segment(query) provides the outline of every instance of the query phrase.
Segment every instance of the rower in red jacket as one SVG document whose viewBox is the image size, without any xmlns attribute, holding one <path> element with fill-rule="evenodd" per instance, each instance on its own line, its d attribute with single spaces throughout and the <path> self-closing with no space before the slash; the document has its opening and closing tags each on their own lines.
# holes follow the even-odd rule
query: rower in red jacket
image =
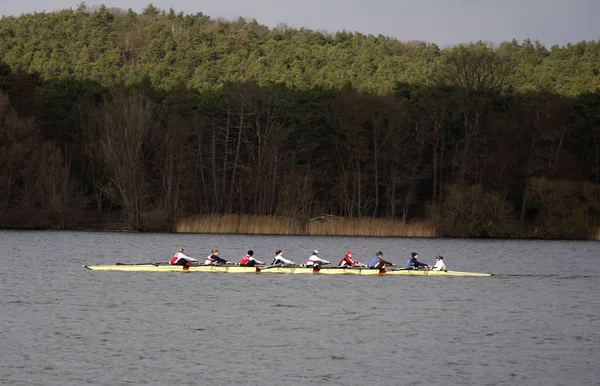
<svg viewBox="0 0 600 386">
<path fill-rule="evenodd" d="M 255 259 L 253 256 L 254 253 L 253 250 L 249 250 L 246 255 L 244 255 L 239 264 L 241 266 L 247 266 L 252 267 L 258 265 L 264 265 L 265 263 L 261 261 Z"/>
<path fill-rule="evenodd" d="M 366 265 L 352 259 L 353 253 L 349 250 L 344 257 L 339 263 L 338 266 L 342 267 L 345 266 L 355 266 L 366 267 Z"/>
</svg>

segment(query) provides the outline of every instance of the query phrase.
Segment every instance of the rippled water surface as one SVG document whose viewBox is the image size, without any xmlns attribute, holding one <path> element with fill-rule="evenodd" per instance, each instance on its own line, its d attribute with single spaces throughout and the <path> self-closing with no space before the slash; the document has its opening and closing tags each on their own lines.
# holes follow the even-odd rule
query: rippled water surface
<svg viewBox="0 0 600 386">
<path fill-rule="evenodd" d="M 600 385 L 600 268 L 597 242 L 460 240 L 379 238 L 194 235 L 37 231 L 0 231 L 0 385 L 122 385 L 126 384 L 169 385 Z M 337 262 L 348 249 L 364 262 L 378 250 L 384 251 L 384 258 L 403 264 L 414 250 L 427 263 L 441 253 L 450 269 L 494 273 L 494 277 L 449 277 L 361 276 L 114 272 L 88 271 L 81 264 L 166 261 L 182 245 L 190 256 L 204 258 L 212 248 L 219 248 L 223 257 L 238 261 L 247 249 L 253 249 L 258 258 L 269 262 L 275 249 L 283 249 L 289 259 L 304 262 L 316 247 L 323 257 Z"/>
</svg>

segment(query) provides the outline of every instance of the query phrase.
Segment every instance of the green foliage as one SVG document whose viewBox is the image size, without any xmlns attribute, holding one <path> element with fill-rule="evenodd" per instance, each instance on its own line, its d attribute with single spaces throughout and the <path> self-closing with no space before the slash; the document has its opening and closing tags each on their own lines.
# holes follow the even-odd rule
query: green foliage
<svg viewBox="0 0 600 386">
<path fill-rule="evenodd" d="M 508 237 L 514 230 L 516 217 L 512 206 L 503 195 L 497 192 L 485 190 L 481 185 L 476 185 L 465 187 L 458 185 L 446 186 L 446 194 L 440 214 L 441 219 L 438 230 L 441 235 L 463 237 Z"/>
<path fill-rule="evenodd" d="M 597 208 L 598 186 L 587 184 L 582 188 L 582 184 L 576 181 L 550 180 L 544 177 L 530 179 L 529 187 L 529 206 L 537 211 L 537 231 L 539 236 L 554 238 L 558 237 L 583 238 L 587 237 L 590 224 L 587 217 L 589 210 Z M 588 199 L 583 201 L 582 195 Z"/>
<path fill-rule="evenodd" d="M 582 187 L 582 194 L 590 214 L 594 213 L 596 215 L 600 214 L 600 185 L 592 183 L 588 181 L 584 181 Z"/>
<path fill-rule="evenodd" d="M 154 86 L 164 88 L 177 84 L 199 89 L 220 88 L 227 82 L 251 81 L 263 85 L 274 82 L 307 89 L 314 86 L 341 87 L 348 82 L 356 89 L 384 95 L 392 92 L 397 82 L 416 84 L 429 84 L 453 66 L 464 71 L 464 75 L 444 80 L 467 89 L 496 88 L 500 82 L 520 91 L 551 91 L 570 96 L 597 90 L 600 86 L 599 68 L 600 50 L 598 42 L 582 42 L 548 50 L 537 42 L 507 42 L 494 49 L 480 42 L 441 50 L 437 45 L 418 42 L 405 43 L 391 38 L 340 31 L 332 35 L 305 29 L 282 28 L 270 30 L 253 20 L 215 21 L 201 13 L 195 15 L 161 11 L 150 3 L 140 14 L 101 6 L 93 11 L 82 3 L 74 10 L 4 18 L 0 21 L 0 54 L 12 69 L 23 68 L 37 72 L 45 79 L 66 75 L 97 81 L 106 86 L 117 84 L 132 84 L 142 75 L 149 75 Z M 469 63 L 496 73 L 493 77 L 478 76 Z"/>
</svg>

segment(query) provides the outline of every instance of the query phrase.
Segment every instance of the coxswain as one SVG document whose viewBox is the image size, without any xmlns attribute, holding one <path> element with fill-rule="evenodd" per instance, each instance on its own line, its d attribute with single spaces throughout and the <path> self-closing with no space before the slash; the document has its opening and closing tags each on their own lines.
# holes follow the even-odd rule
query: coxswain
<svg viewBox="0 0 600 386">
<path fill-rule="evenodd" d="M 192 262 L 197 262 L 199 261 L 195 259 L 185 255 L 183 252 L 184 252 L 184 248 L 180 248 L 177 253 L 173 256 L 169 263 L 172 265 L 184 265 L 188 264 Z"/>
<path fill-rule="evenodd" d="M 383 253 L 382 251 L 378 251 L 369 264 L 368 267 L 374 269 L 385 269 L 387 265 L 388 266 L 396 266 L 396 265 L 390 262 L 383 260 Z"/>
<path fill-rule="evenodd" d="M 437 257 L 436 255 L 436 262 L 432 269 L 433 270 L 446 271 L 448 270 L 443 260 L 443 256 L 438 255 Z"/>
<path fill-rule="evenodd" d="M 281 264 L 288 265 L 296 265 L 296 263 L 283 257 L 283 253 L 280 249 L 275 252 L 275 256 L 272 260 L 271 265 L 277 265 Z"/>
<path fill-rule="evenodd" d="M 355 266 L 366 267 L 366 265 L 352 259 L 353 253 L 349 250 L 345 255 L 343 259 L 339 262 L 338 266 L 342 267 L 345 266 Z"/>
<path fill-rule="evenodd" d="M 319 256 L 319 252 L 318 250 L 314 250 L 308 260 L 306 264 L 307 267 L 319 267 L 323 265 L 331 264 L 332 263 L 328 261 L 320 258 Z"/>
<path fill-rule="evenodd" d="M 409 259 L 405 265 L 406 268 L 414 268 L 418 269 L 422 267 L 429 269 L 431 269 L 431 266 L 427 264 L 419 262 L 417 259 L 418 259 L 418 255 L 415 251 L 411 253 L 411 258 Z"/>
<path fill-rule="evenodd" d="M 211 255 L 210 255 L 205 259 L 204 263 L 205 265 L 216 264 L 231 264 L 230 262 L 218 256 L 219 251 L 216 249 L 211 250 Z"/>
<path fill-rule="evenodd" d="M 247 266 L 252 267 L 258 265 L 264 265 L 265 263 L 261 261 L 255 259 L 253 256 L 254 253 L 253 250 L 249 250 L 246 255 L 244 255 L 239 264 L 241 266 Z"/>
</svg>

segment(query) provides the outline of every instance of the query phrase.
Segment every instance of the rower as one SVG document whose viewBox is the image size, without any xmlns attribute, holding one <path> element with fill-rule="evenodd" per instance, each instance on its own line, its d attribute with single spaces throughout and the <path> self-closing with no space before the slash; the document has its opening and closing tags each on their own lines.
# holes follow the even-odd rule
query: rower
<svg viewBox="0 0 600 386">
<path fill-rule="evenodd" d="M 253 250 L 248 250 L 247 254 L 243 256 L 239 264 L 241 266 L 245 266 L 252 267 L 258 265 L 264 265 L 265 263 L 261 261 L 255 259 L 253 256 L 254 253 Z"/>
<path fill-rule="evenodd" d="M 211 251 L 211 255 L 210 255 L 205 259 L 204 263 L 205 265 L 216 264 L 230 264 L 232 263 L 218 256 L 219 251 L 217 250 L 219 249 L 214 249 Z"/>
<path fill-rule="evenodd" d="M 390 262 L 383 260 L 383 253 L 382 251 L 378 251 L 375 256 L 371 261 L 369 264 L 369 268 L 376 269 L 385 269 L 387 265 L 388 266 L 392 266 L 395 267 L 396 265 Z"/>
<path fill-rule="evenodd" d="M 319 252 L 318 250 L 314 250 L 308 260 L 306 264 L 307 267 L 319 267 L 322 265 L 332 264 L 328 261 L 320 258 L 319 256 Z"/>
<path fill-rule="evenodd" d="M 188 264 L 192 262 L 197 262 L 199 261 L 195 259 L 185 255 L 183 252 L 184 252 L 184 248 L 180 248 L 177 253 L 173 256 L 169 263 L 172 265 L 184 265 Z"/>
<path fill-rule="evenodd" d="M 273 259 L 271 263 L 271 265 L 277 265 L 281 264 L 286 265 L 296 265 L 296 263 L 290 260 L 284 258 L 282 250 L 278 250 L 275 252 L 275 256 Z"/>
<path fill-rule="evenodd" d="M 427 264 L 419 262 L 417 259 L 418 259 L 418 255 L 416 252 L 412 252 L 411 255 L 411 259 L 408 260 L 405 266 L 407 268 L 414 268 L 418 269 L 422 267 L 424 267 L 431 270 L 431 266 Z"/>
<path fill-rule="evenodd" d="M 342 267 L 347 266 L 353 266 L 366 267 L 366 265 L 352 259 L 353 254 L 350 250 L 345 255 L 343 259 L 339 262 L 338 266 Z"/>
<path fill-rule="evenodd" d="M 436 255 L 436 262 L 432 269 L 433 270 L 446 271 L 448 270 L 443 260 L 443 256 L 438 255 L 437 257 Z"/>
</svg>

